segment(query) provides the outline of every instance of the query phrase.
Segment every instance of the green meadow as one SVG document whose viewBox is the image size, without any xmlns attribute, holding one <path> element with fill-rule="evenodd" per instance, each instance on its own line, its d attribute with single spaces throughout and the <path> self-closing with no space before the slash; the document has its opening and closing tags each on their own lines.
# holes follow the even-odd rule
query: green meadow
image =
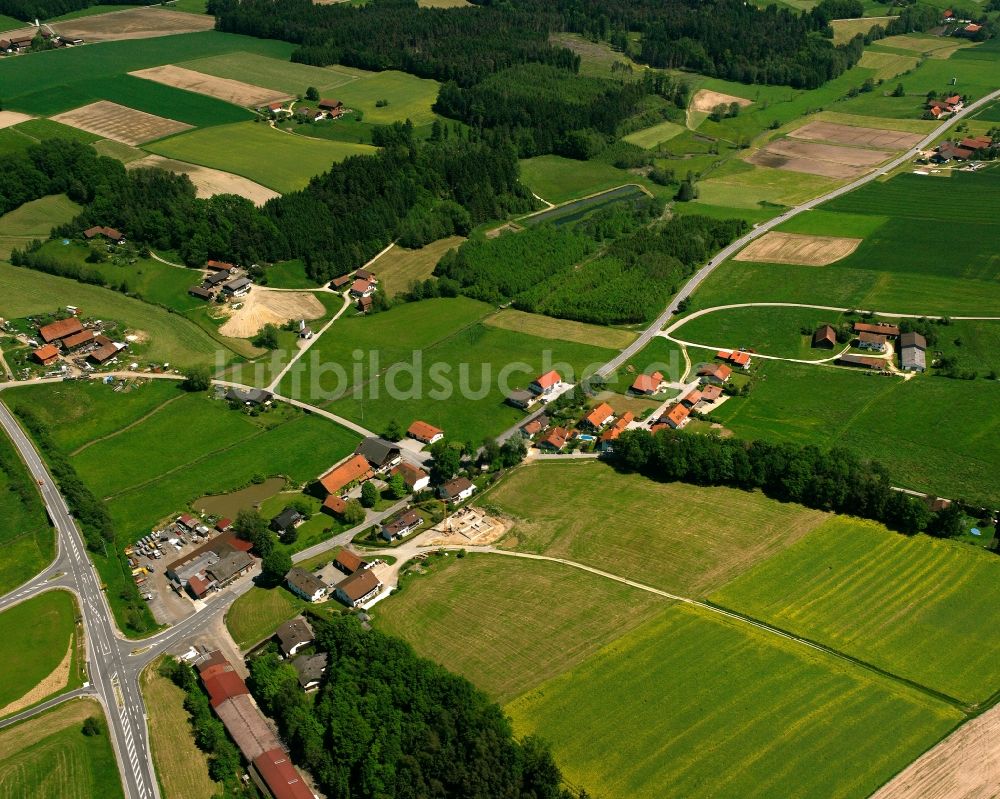
<svg viewBox="0 0 1000 799">
<path fill-rule="evenodd" d="M 0 594 L 5 594 L 43 570 L 54 557 L 54 534 L 47 517 L 44 507 L 27 470 L 7 437 L 3 435 L 0 439 L 0 463 L 9 464 L 9 469 L 0 468 Z M 18 485 L 28 485 L 29 493 L 24 501 L 14 489 L 15 480 Z"/>
<path fill-rule="evenodd" d="M 552 744 L 554 755 L 570 784 L 584 786 L 595 795 L 658 799 L 795 796 L 804 799 L 863 799 L 964 719 L 957 709 L 917 690 L 739 622 L 686 606 L 674 606 L 572 669 L 511 702 L 506 708 L 519 734 L 538 734 Z"/>
<path fill-rule="evenodd" d="M 288 135 L 263 124 L 245 122 L 232 125 L 224 125 L 183 133 L 146 146 L 147 150 L 167 157 L 228 171 L 251 179 L 280 192 L 291 192 L 305 187 L 313 176 L 327 171 L 332 164 L 353 155 L 371 154 L 376 150 L 372 146 Z"/>
<path fill-rule="evenodd" d="M 27 203 L 0 217 L 0 258 L 8 258 L 13 248 L 25 248 L 35 239 L 47 239 L 52 228 L 69 222 L 80 213 L 83 208 L 64 195 L 51 195 Z"/>
<path fill-rule="evenodd" d="M 901 536 L 875 523 L 835 516 L 794 545 L 735 579 L 711 596 L 712 601 L 825 645 L 969 704 L 978 704 L 1000 690 L 1000 666 L 993 655 L 1000 643 L 1000 632 L 992 622 L 992 611 L 1000 600 L 1000 561 L 991 553 L 958 542 Z"/>
</svg>

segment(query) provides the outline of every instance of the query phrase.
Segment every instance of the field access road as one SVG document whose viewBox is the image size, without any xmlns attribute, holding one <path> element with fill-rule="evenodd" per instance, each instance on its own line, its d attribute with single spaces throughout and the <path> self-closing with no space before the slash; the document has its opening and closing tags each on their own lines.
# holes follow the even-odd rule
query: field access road
<svg viewBox="0 0 1000 799">
<path fill-rule="evenodd" d="M 39 488 L 46 510 L 57 534 L 57 557 L 43 574 L 50 578 L 40 583 L 32 581 L 38 587 L 36 593 L 62 587 L 75 593 L 81 614 L 88 653 L 88 672 L 90 681 L 105 709 L 110 736 L 119 764 L 126 799 L 154 799 L 160 795 L 152 768 L 144 708 L 136 674 L 128 674 L 118 641 L 113 618 L 94 569 L 87 555 L 81 535 L 56 485 L 30 440 L 4 404 L 0 401 L 0 424 L 14 444 Z"/>
<path fill-rule="evenodd" d="M 816 198 L 807 201 L 758 226 L 723 249 L 689 279 L 667 307 L 639 336 L 635 341 L 597 370 L 597 374 L 605 377 L 619 368 L 629 359 L 649 343 L 678 311 L 680 304 L 688 299 L 701 284 L 717 267 L 751 242 L 797 215 L 850 192 L 886 174 L 911 159 L 921 150 L 925 149 L 952 126 L 971 113 L 1000 97 L 1000 90 L 996 90 L 967 106 L 939 125 L 919 143 L 896 158 L 866 175 Z"/>
</svg>

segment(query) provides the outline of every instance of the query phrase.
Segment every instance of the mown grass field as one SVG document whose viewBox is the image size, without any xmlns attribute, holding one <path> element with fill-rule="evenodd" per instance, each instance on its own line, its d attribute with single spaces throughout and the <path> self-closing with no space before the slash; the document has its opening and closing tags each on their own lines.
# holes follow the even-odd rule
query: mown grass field
<svg viewBox="0 0 1000 799">
<path fill-rule="evenodd" d="M 222 791 L 222 786 L 209 777 L 207 755 L 195 745 L 191 729 L 190 716 L 184 708 L 185 692 L 155 670 L 159 661 L 145 672 L 142 678 L 142 690 L 147 712 L 153 762 L 159 782 L 166 797 L 183 797 L 191 799 L 211 799 Z"/>
<path fill-rule="evenodd" d="M 823 177 L 753 165 L 741 160 L 733 159 L 711 173 L 710 177 L 698 184 L 699 202 L 738 208 L 762 208 L 768 204 L 792 206 L 830 190 L 836 185 L 836 181 Z"/>
<path fill-rule="evenodd" d="M 1000 422 L 995 407 L 1000 398 L 1000 383 L 983 380 L 972 382 L 927 376 L 906 382 L 898 378 L 878 377 L 860 371 L 771 361 L 757 364 L 757 377 L 749 397 L 733 397 L 712 414 L 742 438 L 846 447 L 867 458 L 877 459 L 888 466 L 895 485 L 946 496 L 994 500 L 1000 497 L 1000 483 L 993 465 L 1000 461 Z M 946 426 L 941 425 L 941 408 L 948 408 Z"/>
<path fill-rule="evenodd" d="M 521 332 L 547 339 L 553 339 L 615 349 L 623 349 L 635 340 L 636 334 L 631 331 L 562 319 L 506 308 L 485 318 L 484 323 L 488 326 Z"/>
<path fill-rule="evenodd" d="M 371 268 L 378 275 L 381 290 L 391 297 L 408 291 L 412 282 L 425 280 L 431 277 L 438 261 L 448 250 L 459 247 L 466 239 L 461 236 L 452 236 L 431 243 L 419 249 L 409 249 L 396 246 L 376 261 Z"/>
<path fill-rule="evenodd" d="M 238 598 L 226 613 L 226 623 L 230 633 L 240 649 L 246 649 L 274 633 L 278 626 L 294 616 L 309 604 L 294 595 L 282 586 L 271 589 L 255 587 Z"/>
<path fill-rule="evenodd" d="M 54 590 L 26 600 L 0 613 L 0 654 L 5 664 L 5 678 L 0 686 L 0 709 L 24 696 L 58 667 L 70 649 L 75 635 L 77 608 L 73 597 L 68 591 Z M 74 688 L 81 683 L 71 668 L 69 685 Z"/>
<path fill-rule="evenodd" d="M 666 606 L 666 599 L 567 566 L 497 555 L 472 554 L 461 560 L 452 557 L 432 563 L 431 574 L 407 578 L 403 592 L 380 604 L 374 614 L 377 628 L 407 640 L 418 652 L 469 679 L 501 704 L 578 664 L 607 644 L 637 627 Z M 537 602 L 543 595 L 546 599 L 542 609 Z"/>
<path fill-rule="evenodd" d="M 658 124 L 640 130 L 625 136 L 624 140 L 642 147 L 649 149 L 682 133 L 686 129 L 681 125 L 667 120 Z"/>
<path fill-rule="evenodd" d="M 31 59 L 4 59 L 0 66 L 0 82 L 4 87 L 5 108 L 47 115 L 81 105 L 80 98 L 88 96 L 89 85 L 99 80 L 121 76 L 128 72 L 169 63 L 234 52 L 249 52 L 287 59 L 295 46 L 288 43 L 210 31 L 145 39 L 103 43 L 96 47 L 69 48 L 33 54 Z"/>
<path fill-rule="evenodd" d="M 307 87 L 316 87 L 322 96 L 333 92 L 343 85 L 374 74 L 363 70 L 337 66 L 325 68 L 291 62 L 285 57 L 275 57 L 253 52 L 234 52 L 206 57 L 177 63 L 181 67 L 206 74 L 285 92 L 292 96 L 304 95 Z"/>
<path fill-rule="evenodd" d="M 692 319 L 675 330 L 672 335 L 684 341 L 727 349 L 750 348 L 759 353 L 778 357 L 817 360 L 831 358 L 837 350 L 812 349 L 812 331 L 822 324 L 838 324 L 844 316 L 840 313 L 806 308 L 770 307 L 763 306 L 718 310 Z M 690 354 L 693 359 L 711 359 L 714 354 L 711 350 L 692 349 Z M 806 269 L 823 267 L 801 267 Z M 803 335 L 802 330 L 810 331 Z"/>
<path fill-rule="evenodd" d="M 1000 643 L 1000 632 L 992 622 L 992 612 L 1000 598 L 1000 563 L 995 555 L 964 544 L 918 536 L 909 539 L 874 523 L 836 516 L 790 548 L 735 579 L 711 596 L 712 601 L 821 643 L 969 704 L 979 703 L 1000 690 L 1000 667 L 994 655 Z"/>
<path fill-rule="evenodd" d="M 149 340 L 144 351 L 150 361 L 167 362 L 179 367 L 201 364 L 213 367 L 219 346 L 209 335 L 192 322 L 158 307 L 104 288 L 80 283 L 73 280 L 0 263 L 0 315 L 9 318 L 18 318 L 37 313 L 51 312 L 68 304 L 79 306 L 90 317 L 118 320 L 130 328 L 148 334 Z"/>
<path fill-rule="evenodd" d="M 11 464 L 12 475 L 0 468 L 0 595 L 9 592 L 38 573 L 50 563 L 54 556 L 54 534 L 39 496 L 33 487 L 33 481 L 6 435 L 0 437 L 0 451 L 4 461 Z M 32 488 L 27 502 L 23 502 L 12 489 L 11 476 Z"/>
<path fill-rule="evenodd" d="M 364 145 L 287 135 L 262 124 L 247 122 L 233 125 L 224 125 L 188 132 L 147 145 L 145 149 L 157 154 L 238 174 L 280 192 L 290 192 L 305 187 L 311 177 L 327 171 L 332 164 L 353 155 L 374 153 L 374 148 Z"/>
<path fill-rule="evenodd" d="M 315 288 L 317 284 L 307 276 L 304 263 L 299 259 L 277 263 L 267 268 L 267 283 L 268 287 L 285 288 Z"/>
<path fill-rule="evenodd" d="M 40 141 L 53 138 L 66 138 L 86 143 L 93 143 L 100 139 L 97 135 L 45 118 L 36 118 L 20 123 L 14 127 L 17 131 Z"/>
<path fill-rule="evenodd" d="M 102 706 L 93 699 L 77 699 L 23 722 L 0 731 L 0 791 L 4 796 L 40 799 L 117 799 L 123 796 L 118 769 L 110 742 Z M 84 720 L 91 715 L 100 720 L 101 734 L 89 737 L 81 733 Z"/>
<path fill-rule="evenodd" d="M 26 203 L 18 208 L 0 217 L 0 258 L 8 258 L 13 247 L 23 249 L 29 245 L 33 239 L 46 239 L 53 227 L 70 222 L 83 208 L 63 195 L 52 195 Z"/>
<path fill-rule="evenodd" d="M 760 494 L 721 488 L 706 488 L 677 483 L 657 483 L 639 475 L 618 473 L 605 464 L 593 462 L 545 462 L 522 467 L 479 500 L 481 505 L 497 508 L 517 520 L 512 533 L 502 542 L 504 548 L 573 560 L 671 592 L 700 597 L 755 564 L 788 546 L 823 522 L 825 514 L 799 506 L 779 503 Z"/>
<path fill-rule="evenodd" d="M 914 689 L 743 624 L 690 607 L 675 606 L 572 669 L 506 706 L 518 734 L 536 733 L 551 742 L 556 759 L 568 781 L 598 795 L 658 799 L 795 796 L 801 799 L 863 799 L 963 719 L 958 709 Z"/>
<path fill-rule="evenodd" d="M 586 196 L 625 184 L 639 182 L 635 175 L 598 161 L 579 161 L 552 155 L 546 155 L 520 160 L 521 181 L 535 193 L 551 203 L 560 203 Z"/>
<path fill-rule="evenodd" d="M 363 113 L 365 121 L 377 124 L 390 124 L 395 121 L 411 120 L 414 125 L 423 125 L 432 123 L 436 117 L 431 108 L 436 100 L 440 85 L 436 80 L 418 78 L 409 74 L 392 70 L 370 73 L 357 80 L 345 83 L 335 89 L 335 96 L 350 108 Z M 387 105 L 380 107 L 376 105 L 381 100 L 388 100 Z"/>
</svg>

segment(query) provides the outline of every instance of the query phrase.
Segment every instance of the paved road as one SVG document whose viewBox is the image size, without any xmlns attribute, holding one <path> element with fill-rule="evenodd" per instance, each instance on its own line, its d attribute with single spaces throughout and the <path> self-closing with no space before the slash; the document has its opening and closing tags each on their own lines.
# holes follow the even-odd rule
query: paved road
<svg viewBox="0 0 1000 799">
<path fill-rule="evenodd" d="M 962 119 L 1000 96 L 999 89 L 970 104 L 937 127 L 915 146 L 885 165 L 866 175 L 839 188 L 797 206 L 773 219 L 761 224 L 719 252 L 689 280 L 659 317 L 632 343 L 598 370 L 598 375 L 607 376 L 619 368 L 650 342 L 677 312 L 680 304 L 688 298 L 717 267 L 748 244 L 793 217 L 852 191 L 886 174 L 911 159 L 921 150 L 925 149 L 952 126 Z"/>
<path fill-rule="evenodd" d="M 111 738 L 118 759 L 126 797 L 130 799 L 152 799 L 159 796 L 157 784 L 152 772 L 144 707 L 136 671 L 127 668 L 112 615 L 85 549 L 82 537 L 61 495 L 32 443 L 4 404 L 0 401 L 0 425 L 13 442 L 39 487 L 42 498 L 57 535 L 57 558 L 43 574 L 46 579 L 31 581 L 36 593 L 55 588 L 66 588 L 75 594 L 81 611 L 87 650 L 87 662 L 90 681 L 106 710 Z M 11 602 L 0 602 L 0 608 Z"/>
</svg>

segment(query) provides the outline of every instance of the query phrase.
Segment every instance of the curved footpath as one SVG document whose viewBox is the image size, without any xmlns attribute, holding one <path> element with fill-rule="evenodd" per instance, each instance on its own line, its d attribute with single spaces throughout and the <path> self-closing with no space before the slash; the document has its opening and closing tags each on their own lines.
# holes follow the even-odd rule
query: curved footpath
<svg viewBox="0 0 1000 799">
<path fill-rule="evenodd" d="M 888 163 L 868 174 L 830 192 L 801 204 L 758 226 L 723 249 L 695 274 L 687 282 L 660 316 L 649 325 L 634 342 L 601 367 L 596 373 L 605 377 L 617 369 L 649 343 L 678 311 L 680 303 L 686 300 L 717 267 L 752 241 L 777 227 L 797 215 L 850 192 L 886 174 L 906 162 L 966 116 L 1000 97 L 1000 90 L 996 90 L 972 103 L 938 126 L 916 145 Z"/>
</svg>

